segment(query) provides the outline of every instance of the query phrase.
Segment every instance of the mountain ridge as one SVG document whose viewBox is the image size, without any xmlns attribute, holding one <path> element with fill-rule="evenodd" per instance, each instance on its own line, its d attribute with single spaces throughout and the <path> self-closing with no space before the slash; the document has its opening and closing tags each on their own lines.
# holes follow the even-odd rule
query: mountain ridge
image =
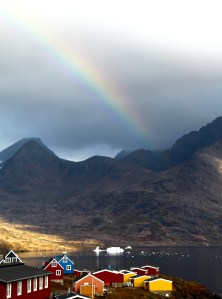
<svg viewBox="0 0 222 299">
<path fill-rule="evenodd" d="M 34 140 L 29 140 L 9 159 L 5 163 L 0 172 L 0 217 L 10 223 L 18 223 L 32 227 L 38 232 L 61 236 L 68 240 L 76 239 L 80 240 L 91 239 L 96 239 L 109 245 L 134 244 L 138 245 L 177 244 L 221 244 L 222 214 L 222 142 L 221 137 L 222 119 L 221 117 L 196 133 L 181 138 L 172 152 L 177 153 L 177 147 L 186 149 L 186 144 L 192 152 L 183 160 L 167 169 L 155 171 L 140 163 L 132 163 L 107 157 L 95 156 L 81 162 L 67 161 L 58 157 L 52 152 Z M 192 141 L 195 136 L 199 136 L 201 131 L 201 140 L 206 139 L 203 144 L 198 140 L 195 145 Z"/>
<path fill-rule="evenodd" d="M 171 148 L 166 150 L 162 152 L 156 152 L 149 150 L 145 150 L 143 149 L 134 151 L 122 156 L 120 154 L 119 159 L 123 161 L 131 164 L 135 164 L 143 166 L 157 172 L 165 170 L 175 166 L 181 163 L 185 160 L 191 157 L 195 152 L 203 147 L 213 144 L 216 140 L 222 140 L 222 116 L 218 117 L 212 122 L 204 126 L 198 131 L 192 131 L 178 139 L 176 141 Z"/>
</svg>

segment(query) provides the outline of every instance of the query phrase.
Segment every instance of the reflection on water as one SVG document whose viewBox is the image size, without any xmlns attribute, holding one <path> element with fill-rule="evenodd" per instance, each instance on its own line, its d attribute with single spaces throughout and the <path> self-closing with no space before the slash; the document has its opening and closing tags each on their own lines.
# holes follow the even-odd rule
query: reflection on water
<svg viewBox="0 0 222 299">
<path fill-rule="evenodd" d="M 135 266 L 152 265 L 161 267 L 159 272 L 173 276 L 181 277 L 185 279 L 197 281 L 203 284 L 216 293 L 222 293 L 221 275 L 222 265 L 222 246 L 213 247 L 207 246 L 209 247 L 152 247 L 134 248 L 119 254 L 109 254 L 105 251 L 97 253 L 90 251 L 85 251 L 69 253 L 70 258 L 74 261 L 76 269 L 84 270 L 85 269 L 93 271 L 103 268 L 114 269 L 112 270 L 128 269 Z M 33 257 L 33 254 L 23 253 L 19 255 L 25 263 L 34 266 L 42 265 L 49 257 L 61 254 L 62 253 L 54 252 L 40 253 Z"/>
</svg>

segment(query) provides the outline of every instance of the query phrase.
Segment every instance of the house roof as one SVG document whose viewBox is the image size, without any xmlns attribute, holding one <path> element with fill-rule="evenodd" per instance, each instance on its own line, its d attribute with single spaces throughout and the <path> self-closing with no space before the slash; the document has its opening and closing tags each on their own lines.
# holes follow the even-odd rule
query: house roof
<svg viewBox="0 0 222 299">
<path fill-rule="evenodd" d="M 130 269 L 131 271 L 136 270 L 138 270 L 146 272 L 147 270 L 142 268 L 136 267 L 131 267 Z"/>
<path fill-rule="evenodd" d="M 19 255 L 15 254 L 13 250 L 11 250 L 6 254 L 8 255 L 5 255 L 3 259 L 0 261 L 0 265 L 1 263 L 5 263 L 7 257 L 8 258 L 12 258 L 10 259 L 15 258 L 16 258 L 16 262 L 21 262 L 22 264 L 22 260 L 17 256 Z"/>
<path fill-rule="evenodd" d="M 102 269 L 100 270 L 99 270 L 95 272 L 92 273 L 95 274 L 96 274 L 104 272 L 108 272 L 114 274 L 124 274 L 115 270 Z"/>
<path fill-rule="evenodd" d="M 159 267 L 149 265 L 146 265 L 141 267 L 142 268 L 147 268 L 145 267 L 152 268 L 158 270 L 159 270 Z"/>
<path fill-rule="evenodd" d="M 57 265 L 57 266 L 63 270 L 65 269 L 61 266 L 63 265 L 60 265 L 58 261 L 55 259 L 51 259 L 51 261 L 46 265 L 42 267 L 42 268 L 46 270 L 49 266 L 53 264 L 54 261 Z"/>
<path fill-rule="evenodd" d="M 7 283 L 20 280 L 27 279 L 35 277 L 44 276 L 52 274 L 52 272 L 47 271 L 33 267 L 24 265 L 25 264 L 20 263 L 16 263 L 12 264 L 1 264 L 0 267 L 0 282 Z"/>
<path fill-rule="evenodd" d="M 146 280 L 151 283 L 155 281 L 162 281 L 160 280 L 164 281 L 171 282 L 173 281 L 161 278 L 153 278 Z"/>
<path fill-rule="evenodd" d="M 83 269 L 85 270 L 74 269 L 74 271 L 82 273 L 82 272 L 86 272 L 85 273 L 87 272 L 88 273 L 92 272 L 89 270 Z"/>
<path fill-rule="evenodd" d="M 81 276 L 77 277 L 74 278 L 73 282 L 76 282 L 89 275 L 93 276 L 89 273 L 88 274 L 86 273 L 82 274 Z"/>
<path fill-rule="evenodd" d="M 68 261 L 72 263 L 74 266 L 74 262 L 65 254 L 65 255 L 56 256 L 55 258 L 59 263 L 62 259 L 63 260 L 64 257 L 66 257 Z"/>
<path fill-rule="evenodd" d="M 78 294 L 71 292 L 73 293 L 68 294 L 58 295 L 56 295 L 56 299 L 82 299 L 86 298 L 87 299 L 91 297 L 89 297 Z"/>
<path fill-rule="evenodd" d="M 87 277 L 93 277 L 91 278 L 99 281 L 104 284 L 104 282 L 103 281 L 92 274 L 88 273 L 90 274 L 83 275 L 75 279 L 74 278 L 74 283 L 78 282 L 83 279 Z"/>
<path fill-rule="evenodd" d="M 146 275 L 141 274 L 143 275 L 140 274 L 135 276 L 134 276 L 129 279 L 136 279 L 142 277 L 148 277 L 150 276 Z"/>
<path fill-rule="evenodd" d="M 125 274 L 135 274 L 137 273 L 132 271 L 126 270 L 121 270 L 118 272 Z"/>
</svg>

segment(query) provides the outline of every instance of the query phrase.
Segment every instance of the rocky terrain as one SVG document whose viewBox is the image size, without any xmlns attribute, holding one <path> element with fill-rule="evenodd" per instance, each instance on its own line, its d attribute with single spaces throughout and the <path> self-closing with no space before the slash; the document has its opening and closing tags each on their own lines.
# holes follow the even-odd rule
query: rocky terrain
<svg viewBox="0 0 222 299">
<path fill-rule="evenodd" d="M 110 245 L 117 245 L 140 244 L 144 245 L 161 244 L 222 244 L 222 212 L 222 118 L 220 117 L 197 132 L 192 132 L 182 137 L 167 151 L 159 153 L 143 150 L 132 152 L 126 152 L 115 159 L 106 157 L 96 156 L 81 162 L 72 162 L 59 158 L 38 139 L 34 138 L 23 140 L 0 153 L 3 162 L 0 172 L 0 216 L 3 222 L 12 225 L 25 225 L 24 235 L 29 230 L 33 232 L 61 237 L 65 240 L 89 240 L 96 239 Z"/>
</svg>

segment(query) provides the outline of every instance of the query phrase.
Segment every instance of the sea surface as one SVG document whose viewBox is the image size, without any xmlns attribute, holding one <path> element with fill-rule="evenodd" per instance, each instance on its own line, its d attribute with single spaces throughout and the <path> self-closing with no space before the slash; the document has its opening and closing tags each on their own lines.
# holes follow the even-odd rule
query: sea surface
<svg viewBox="0 0 222 299">
<path fill-rule="evenodd" d="M 125 249 L 123 253 L 119 254 L 109 254 L 105 251 L 99 252 L 98 254 L 91 250 L 87 250 L 75 252 L 69 252 L 68 256 L 74 261 L 76 269 L 82 270 L 86 269 L 92 271 L 103 268 L 107 268 L 115 270 L 126 269 L 130 269 L 130 267 L 149 265 L 158 266 L 160 267 L 160 273 L 172 276 L 180 277 L 186 280 L 190 280 L 199 282 L 207 287 L 214 293 L 222 295 L 222 246 L 186 247 L 164 247 L 138 247 L 130 249 Z M 44 262 L 50 257 L 61 254 L 60 252 L 38 252 L 33 257 L 33 253 L 22 253 L 18 255 L 27 265 L 36 266 L 42 266 Z"/>
</svg>

